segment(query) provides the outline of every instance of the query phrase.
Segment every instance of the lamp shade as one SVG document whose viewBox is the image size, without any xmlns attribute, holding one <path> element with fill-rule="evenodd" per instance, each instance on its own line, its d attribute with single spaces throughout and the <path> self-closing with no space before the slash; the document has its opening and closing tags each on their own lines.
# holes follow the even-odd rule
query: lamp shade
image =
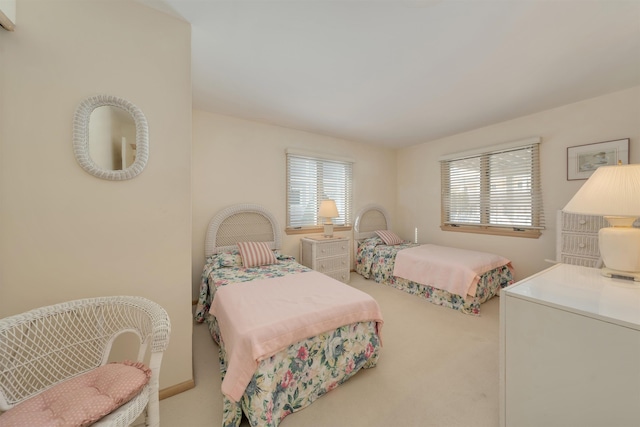
<svg viewBox="0 0 640 427">
<path fill-rule="evenodd" d="M 335 201 L 331 199 L 322 200 L 319 208 L 318 215 L 325 218 L 331 218 L 338 217 L 339 215 L 336 205 Z"/>
<path fill-rule="evenodd" d="M 636 217 L 640 216 L 640 163 L 630 165 L 601 166 L 594 172 L 564 208 L 565 212 L 605 216 L 623 216 Z"/>
</svg>

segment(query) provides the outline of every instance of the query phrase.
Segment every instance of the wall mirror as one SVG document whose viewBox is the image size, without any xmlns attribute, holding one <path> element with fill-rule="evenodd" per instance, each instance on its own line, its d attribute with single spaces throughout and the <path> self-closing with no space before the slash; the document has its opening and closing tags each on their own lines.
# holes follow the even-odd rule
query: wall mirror
<svg viewBox="0 0 640 427">
<path fill-rule="evenodd" d="M 77 107 L 74 119 L 73 141 L 75 158 L 84 170 L 97 177 L 110 180 L 123 180 L 130 179 L 141 173 L 147 163 L 149 152 L 148 129 L 146 118 L 140 109 L 125 99 L 107 95 L 98 95 L 86 99 Z"/>
</svg>

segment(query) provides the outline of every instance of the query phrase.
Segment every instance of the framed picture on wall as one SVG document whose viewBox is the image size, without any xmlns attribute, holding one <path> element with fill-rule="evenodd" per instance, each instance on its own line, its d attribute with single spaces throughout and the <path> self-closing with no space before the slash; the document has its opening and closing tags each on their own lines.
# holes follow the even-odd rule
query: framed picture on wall
<svg viewBox="0 0 640 427">
<path fill-rule="evenodd" d="M 595 170 L 600 166 L 615 165 L 619 163 L 628 164 L 629 160 L 629 152 L 630 138 L 617 140 L 567 147 L 567 180 L 587 180 Z"/>
</svg>

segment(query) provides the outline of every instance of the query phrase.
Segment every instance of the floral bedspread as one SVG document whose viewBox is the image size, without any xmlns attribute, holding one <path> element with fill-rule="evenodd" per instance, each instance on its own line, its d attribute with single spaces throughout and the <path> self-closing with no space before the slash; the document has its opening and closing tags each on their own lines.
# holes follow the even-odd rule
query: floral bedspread
<svg viewBox="0 0 640 427">
<path fill-rule="evenodd" d="M 482 275 L 477 285 L 476 295 L 464 297 L 452 294 L 446 291 L 393 276 L 395 257 L 398 251 L 410 247 L 418 246 L 413 243 L 405 243 L 391 246 L 385 245 L 381 238 L 376 236 L 365 240 L 359 244 L 356 256 L 356 272 L 368 279 L 372 279 L 376 282 L 389 285 L 413 295 L 419 296 L 435 304 L 458 310 L 466 314 L 479 315 L 480 311 L 480 305 L 496 295 L 500 289 L 514 283 L 511 270 L 506 266 L 492 270 Z"/>
<path fill-rule="evenodd" d="M 374 277 L 375 282 L 382 283 L 380 280 L 375 280 L 375 277 L 380 275 L 387 276 L 379 270 L 388 271 L 389 267 L 392 274 L 395 258 L 398 251 L 407 248 L 419 246 L 418 244 L 407 242 L 391 246 L 385 245 L 380 237 L 375 236 L 364 240 L 363 242 L 359 243 L 356 258 L 356 272 L 368 279 Z"/>
<path fill-rule="evenodd" d="M 195 314 L 195 319 L 198 323 L 202 323 L 209 311 L 210 307 L 215 291 L 218 287 L 233 283 L 273 277 L 280 277 L 289 274 L 310 271 L 312 270 L 296 262 L 294 257 L 280 254 L 276 252 L 276 257 L 278 264 L 247 268 L 242 267 L 242 262 L 239 253 L 235 252 L 216 254 L 212 255 L 208 258 L 202 273 L 198 301 Z"/>
<path fill-rule="evenodd" d="M 223 395 L 223 427 L 240 427 L 243 412 L 252 426 L 276 427 L 286 416 L 307 406 L 348 379 L 361 369 L 376 366 L 381 346 L 375 321 L 350 324 L 296 343 L 271 357 L 262 361 L 250 382 L 240 402 L 234 403 Z M 279 277 L 288 274 L 309 271 L 309 269 L 295 262 L 295 258 L 277 254 L 278 264 L 253 268 L 242 268 L 240 256 L 234 253 L 210 256 L 204 268 L 195 320 L 206 323 L 213 338 L 219 345 L 219 359 L 222 379 L 227 371 L 227 359 L 216 318 L 208 313 L 216 289 L 231 283 L 252 280 L 259 278 Z"/>
</svg>

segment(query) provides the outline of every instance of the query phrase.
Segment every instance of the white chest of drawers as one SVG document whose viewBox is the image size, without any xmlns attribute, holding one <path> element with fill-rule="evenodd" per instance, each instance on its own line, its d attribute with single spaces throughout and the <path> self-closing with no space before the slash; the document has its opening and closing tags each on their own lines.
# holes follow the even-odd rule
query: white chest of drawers
<svg viewBox="0 0 640 427">
<path fill-rule="evenodd" d="M 640 426 L 640 289 L 639 285 L 625 280 L 603 277 L 598 269 L 566 264 L 559 264 L 502 290 L 500 297 L 500 418 L 502 427 L 567 427 Z"/>
<path fill-rule="evenodd" d="M 337 238 L 301 238 L 300 263 L 314 270 L 318 271 L 347 284 L 350 279 L 350 261 L 349 238 L 335 237 Z"/>
</svg>

